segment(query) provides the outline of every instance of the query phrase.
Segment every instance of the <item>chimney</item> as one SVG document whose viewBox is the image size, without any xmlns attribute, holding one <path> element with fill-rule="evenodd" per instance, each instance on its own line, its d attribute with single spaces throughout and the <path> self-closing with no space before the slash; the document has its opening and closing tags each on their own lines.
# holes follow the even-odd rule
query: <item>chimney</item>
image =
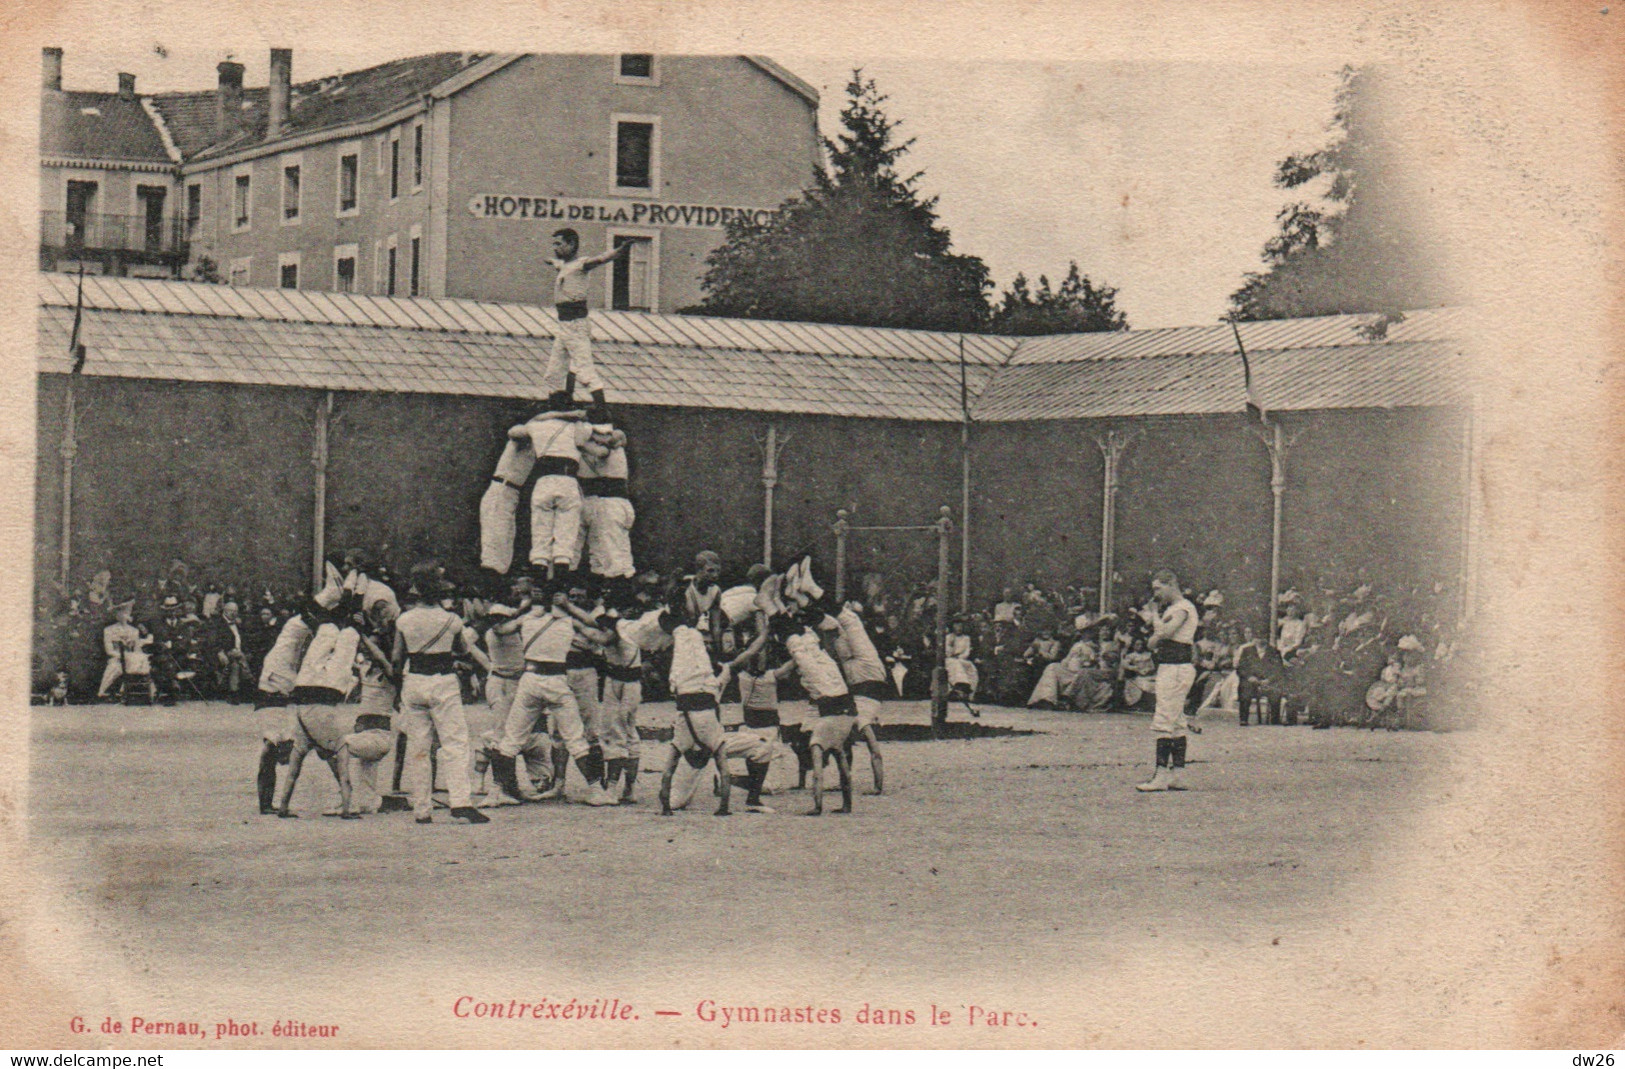
<svg viewBox="0 0 1625 1069">
<path fill-rule="evenodd" d="M 227 59 L 217 65 L 218 83 L 215 135 L 217 141 L 227 141 L 239 132 L 241 124 L 241 111 L 244 65 Z"/>
<path fill-rule="evenodd" d="M 292 49 L 274 48 L 270 50 L 270 76 L 268 94 L 268 112 L 267 139 L 274 139 L 284 134 L 287 125 L 291 92 Z"/>
<path fill-rule="evenodd" d="M 62 87 L 62 76 L 63 50 L 59 47 L 46 47 L 42 49 L 43 61 L 43 87 L 48 90 L 61 91 Z"/>
<path fill-rule="evenodd" d="M 136 76 L 131 73 L 120 72 L 118 76 L 119 94 L 120 100 L 133 101 L 136 96 L 135 88 L 136 84 Z"/>
</svg>

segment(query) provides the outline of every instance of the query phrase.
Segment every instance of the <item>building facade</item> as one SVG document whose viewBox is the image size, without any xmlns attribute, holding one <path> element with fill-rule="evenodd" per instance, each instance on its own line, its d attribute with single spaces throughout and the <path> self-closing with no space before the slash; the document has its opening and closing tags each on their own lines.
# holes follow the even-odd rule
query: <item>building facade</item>
<svg viewBox="0 0 1625 1069">
<path fill-rule="evenodd" d="M 630 243 L 632 254 L 598 274 L 589 303 L 605 308 L 666 313 L 700 301 L 705 256 L 722 241 L 726 224 L 738 214 L 760 219 L 808 185 L 821 162 L 816 90 L 767 58 L 744 56 L 568 55 L 439 53 L 396 61 L 353 73 L 295 85 L 291 50 L 274 49 L 267 88 L 245 89 L 241 63 L 222 62 L 215 91 L 135 96 L 130 78 L 121 118 L 146 120 L 143 156 L 119 164 L 142 164 L 163 178 L 164 194 L 136 202 L 161 216 L 174 239 L 169 272 L 238 285 L 394 296 L 462 297 L 532 304 L 549 302 L 551 233 L 566 225 L 579 232 L 585 254 Z M 47 201 L 66 217 L 85 199 L 58 180 Z M 96 201 L 135 195 L 108 173 Z M 47 50 L 47 86 L 53 59 L 60 93 L 60 51 Z"/>
<path fill-rule="evenodd" d="M 62 86 L 62 50 L 45 48 L 41 99 L 40 264 L 41 269 L 142 277 L 173 277 L 187 259 L 188 245 L 176 208 L 180 158 L 165 141 L 149 105 L 136 94 L 134 75 L 120 74 L 118 92 L 65 91 Z"/>
</svg>

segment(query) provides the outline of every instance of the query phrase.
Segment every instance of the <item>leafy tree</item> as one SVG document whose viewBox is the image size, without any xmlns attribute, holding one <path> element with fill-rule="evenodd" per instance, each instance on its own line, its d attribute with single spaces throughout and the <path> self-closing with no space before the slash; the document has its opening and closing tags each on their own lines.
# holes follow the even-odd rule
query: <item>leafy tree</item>
<svg viewBox="0 0 1625 1069">
<path fill-rule="evenodd" d="M 1008 335 L 1035 335 L 1125 330 L 1128 326 L 1126 315 L 1115 307 L 1116 288 L 1103 285 L 1096 287 L 1087 276 L 1081 275 L 1077 263 L 1071 262 L 1067 276 L 1057 291 L 1053 290 L 1046 276 L 1040 275 L 1038 291 L 1032 292 L 1024 274 L 1018 274 L 993 310 L 988 330 L 993 333 Z"/>
<path fill-rule="evenodd" d="M 1379 71 L 1343 68 L 1336 96 L 1330 143 L 1315 151 L 1289 156 L 1278 165 L 1274 181 L 1279 188 L 1309 193 L 1317 181 L 1325 184 L 1318 205 L 1302 200 L 1287 204 L 1278 215 L 1279 232 L 1266 243 L 1263 253 L 1265 271 L 1246 274 L 1243 285 L 1230 298 L 1229 319 L 1248 320 L 1359 313 L 1396 313 L 1402 309 L 1434 306 L 1458 299 L 1434 268 L 1434 257 L 1411 215 L 1409 193 L 1384 136 L 1384 91 Z"/>
<path fill-rule="evenodd" d="M 987 323 L 990 282 L 986 265 L 977 257 L 952 253 L 950 231 L 937 223 L 936 197 L 923 197 L 916 188 L 922 173 L 901 177 L 896 166 L 914 141 L 896 141 L 899 124 L 881 110 L 887 98 L 857 70 L 849 82 L 839 138 L 823 141 L 830 166 L 815 173 L 813 185 L 800 196 L 786 201 L 766 224 L 732 221 L 723 243 L 708 256 L 702 303 L 682 311 L 719 316 L 956 331 L 977 331 Z"/>
</svg>

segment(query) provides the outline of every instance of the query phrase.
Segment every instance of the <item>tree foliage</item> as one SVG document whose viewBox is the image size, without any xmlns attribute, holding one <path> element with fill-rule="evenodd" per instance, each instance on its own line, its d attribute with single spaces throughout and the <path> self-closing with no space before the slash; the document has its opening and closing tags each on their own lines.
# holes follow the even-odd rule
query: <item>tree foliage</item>
<svg viewBox="0 0 1625 1069">
<path fill-rule="evenodd" d="M 1071 262 L 1066 277 L 1058 289 L 1053 290 L 1047 277 L 1040 274 L 1037 292 L 1032 291 L 1024 274 L 1018 274 L 993 310 L 989 326 L 991 333 L 1019 336 L 1124 330 L 1128 328 L 1127 316 L 1115 307 L 1116 288 L 1104 285 L 1096 287 L 1086 275 L 1081 274 L 1076 262 Z"/>
<path fill-rule="evenodd" d="M 978 331 L 988 323 L 989 272 L 980 258 L 953 252 L 950 232 L 938 223 L 935 197 L 923 197 L 916 187 L 922 173 L 902 177 L 896 167 L 914 141 L 897 141 L 898 124 L 881 110 L 887 98 L 859 71 L 852 72 L 838 138 L 823 140 L 830 167 L 815 173 L 811 188 L 784 203 L 766 224 L 732 221 L 723 243 L 708 256 L 702 303 L 683 311 L 720 316 L 956 331 Z"/>
<path fill-rule="evenodd" d="M 1311 194 L 1316 183 L 1323 183 L 1317 204 L 1303 199 L 1288 204 L 1277 214 L 1278 232 L 1263 248 L 1264 271 L 1246 274 L 1243 285 L 1231 295 L 1229 318 L 1249 320 L 1355 313 L 1389 313 L 1446 303 L 1456 298 L 1435 270 L 1434 259 L 1413 220 L 1403 181 L 1384 136 L 1383 87 L 1379 71 L 1345 68 L 1340 74 L 1329 143 L 1314 151 L 1290 156 L 1280 162 L 1273 182 L 1282 189 Z"/>
</svg>

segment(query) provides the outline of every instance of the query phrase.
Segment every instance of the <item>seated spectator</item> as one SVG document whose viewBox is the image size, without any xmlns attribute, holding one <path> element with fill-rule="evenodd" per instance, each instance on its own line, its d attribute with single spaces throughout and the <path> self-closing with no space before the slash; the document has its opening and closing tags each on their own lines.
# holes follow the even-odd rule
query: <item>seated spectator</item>
<svg viewBox="0 0 1625 1069">
<path fill-rule="evenodd" d="M 1095 659 L 1095 652 L 1087 637 L 1079 637 L 1063 658 L 1044 667 L 1034 688 L 1026 703 L 1029 708 L 1058 709 L 1069 703 L 1074 689 L 1085 668 L 1093 664 Z"/>
<path fill-rule="evenodd" d="M 1137 707 L 1145 697 L 1155 693 L 1156 664 L 1153 654 L 1149 651 L 1147 637 L 1142 633 L 1131 637 L 1129 650 L 1122 658 L 1120 669 L 1122 697 L 1124 705 L 1129 708 Z"/>
<path fill-rule="evenodd" d="M 979 672 L 973 659 L 975 648 L 972 638 L 967 632 L 965 620 L 956 618 L 952 624 L 951 634 L 946 638 L 945 667 L 950 696 L 954 700 L 969 702 L 979 689 Z"/>
<path fill-rule="evenodd" d="M 993 620 L 996 624 L 1001 623 L 1013 625 L 1018 627 L 1022 624 L 1021 613 L 1021 606 L 1014 598 L 1012 589 L 1007 587 L 1002 589 L 1000 599 L 993 608 Z"/>
<path fill-rule="evenodd" d="M 1422 642 L 1414 635 L 1406 634 L 1398 643 L 1400 663 L 1396 696 L 1396 729 L 1423 730 L 1428 727 L 1427 704 L 1427 662 Z"/>
<path fill-rule="evenodd" d="M 1289 591 L 1293 596 L 1290 601 L 1283 595 L 1285 618 L 1280 622 L 1276 642 L 1276 648 L 1283 657 L 1290 657 L 1304 642 L 1308 625 L 1304 617 L 1303 606 L 1293 592 Z"/>
<path fill-rule="evenodd" d="M 1361 725 L 1373 730 L 1386 724 L 1393 731 L 1389 716 L 1395 704 L 1399 688 L 1400 663 L 1398 653 L 1390 653 L 1378 679 L 1367 688 L 1365 698 L 1367 714 Z"/>
<path fill-rule="evenodd" d="M 1071 688 L 1069 696 L 1071 707 L 1081 712 L 1105 712 L 1111 708 L 1116 689 L 1116 665 L 1108 666 L 1100 648 L 1085 632 L 1073 649 L 1082 648 L 1080 668 Z"/>
<path fill-rule="evenodd" d="M 238 604 L 233 601 L 221 602 L 219 615 L 209 621 L 203 639 L 205 658 L 211 672 L 216 693 L 234 703 L 248 700 L 251 696 L 250 690 L 254 677 L 250 671 Z"/>
<path fill-rule="evenodd" d="M 128 676 L 145 686 L 155 700 L 151 671 L 150 658 L 143 647 L 151 645 L 151 636 L 144 635 L 133 623 L 133 602 L 125 602 L 115 606 L 115 621 L 104 628 L 102 641 L 107 660 L 97 694 L 98 699 L 107 699 L 114 684 Z"/>
<path fill-rule="evenodd" d="M 1242 641 L 1235 651 L 1238 717 L 1241 726 L 1248 726 L 1256 704 L 1257 724 L 1280 724 L 1283 668 L 1280 651 L 1260 641 L 1250 626 L 1243 625 Z"/>
</svg>

